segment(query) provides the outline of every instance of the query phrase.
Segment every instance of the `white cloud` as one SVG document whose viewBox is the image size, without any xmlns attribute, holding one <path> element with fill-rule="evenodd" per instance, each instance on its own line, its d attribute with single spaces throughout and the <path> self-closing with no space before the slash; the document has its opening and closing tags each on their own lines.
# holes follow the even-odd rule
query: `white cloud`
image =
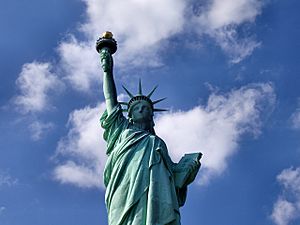
<svg viewBox="0 0 300 225">
<path fill-rule="evenodd" d="M 58 90 L 62 87 L 62 83 L 58 79 L 55 74 L 51 72 L 51 65 L 48 63 L 31 62 L 33 63 L 24 64 L 21 72 L 16 82 L 18 88 L 20 92 L 20 95 L 16 96 L 14 102 L 20 111 L 21 113 L 38 112 L 42 111 L 49 108 L 48 96 L 49 92 L 54 90 Z"/>
<path fill-rule="evenodd" d="M 49 122 L 45 123 L 44 123 L 40 121 L 35 121 L 30 124 L 29 129 L 31 133 L 31 138 L 35 141 L 36 141 L 40 140 L 43 136 L 44 135 L 52 129 L 54 128 L 54 124 Z"/>
<path fill-rule="evenodd" d="M 277 177 L 277 180 L 283 185 L 285 189 L 290 191 L 299 197 L 300 197 L 300 167 L 299 167 L 295 169 L 291 168 L 283 170 Z"/>
<path fill-rule="evenodd" d="M 278 225 L 288 225 L 290 221 L 294 219 L 297 214 L 297 210 L 293 204 L 286 200 L 281 198 L 279 198 L 274 205 L 273 212 L 271 216 L 272 220 Z"/>
<path fill-rule="evenodd" d="M 95 165 L 91 167 L 93 168 L 89 168 L 86 166 L 79 165 L 72 161 L 69 161 L 64 164 L 56 167 L 54 173 L 55 178 L 62 183 L 66 183 L 75 185 L 79 187 L 84 188 L 98 187 L 103 184 L 102 183 L 101 178 L 102 180 L 102 174 L 100 174 L 94 166 L 97 166 Z"/>
<path fill-rule="evenodd" d="M 102 129 L 101 129 L 99 120 L 101 115 L 104 110 L 104 104 L 101 104 L 93 108 L 88 106 L 82 109 L 76 110 L 71 113 L 70 114 L 68 123 L 69 129 L 68 135 L 64 138 L 61 139 L 58 145 L 56 154 L 67 159 L 61 163 L 54 169 L 54 178 L 62 183 L 68 183 L 76 185 L 80 187 L 98 187 L 103 185 L 102 178 L 102 173 L 106 159 L 105 148 L 106 145 L 102 137 L 103 133 Z"/>
<path fill-rule="evenodd" d="M 79 41 L 73 37 L 66 42 L 62 42 L 58 48 L 59 50 L 61 66 L 66 73 L 69 81 L 77 88 L 87 92 L 94 81 L 100 81 L 101 71 L 97 57 L 97 53 L 94 52 L 95 39 L 106 30 L 113 31 L 121 49 L 115 56 L 118 67 L 127 68 L 130 63 L 130 68 L 137 66 L 157 66 L 161 65 L 161 60 L 158 53 L 163 47 L 168 45 L 169 38 L 173 36 L 196 31 L 201 37 L 205 34 L 214 39 L 216 42 L 230 58 L 232 63 L 238 63 L 246 57 L 252 54 L 253 50 L 261 45 L 250 35 L 245 33 L 243 38 L 237 30 L 246 23 L 253 23 L 262 10 L 262 1 L 258 0 L 214 0 L 208 1 L 199 15 L 195 16 L 191 11 L 191 6 L 192 2 L 180 0 L 165 0 L 155 1 L 145 0 L 141 1 L 131 0 L 125 0 L 121 2 L 116 0 L 107 1 L 101 0 L 83 0 L 86 5 L 86 21 L 79 26 L 79 30 L 87 39 L 87 41 Z"/>
<path fill-rule="evenodd" d="M 99 57 L 95 49 L 95 42 L 79 42 L 75 37 L 71 36 L 66 42 L 63 42 L 59 45 L 58 50 L 60 57 L 60 66 L 64 73 L 65 78 L 69 81 L 74 88 L 83 91 L 89 91 L 93 83 L 100 85 L 102 75 Z"/>
<path fill-rule="evenodd" d="M 287 225 L 291 222 L 300 218 L 300 167 L 296 168 L 289 168 L 282 171 L 277 177 L 277 181 L 283 186 L 283 190 L 275 203 L 273 207 L 273 212 L 272 210 L 271 218 L 275 224 L 280 225 Z"/>
<path fill-rule="evenodd" d="M 127 53 L 134 54 L 142 54 L 139 52 L 143 49 L 151 47 L 157 48 L 156 44 L 162 40 L 168 38 L 182 30 L 184 22 L 184 17 L 185 3 L 181 0 L 157 0 L 153 1 L 145 0 L 140 1 L 132 0 L 125 0 L 121 2 L 117 0 L 106 1 L 104 0 L 85 0 L 87 8 L 88 23 L 82 25 L 81 29 L 93 39 L 106 30 L 112 30 L 122 43 L 124 58 Z"/>
<path fill-rule="evenodd" d="M 162 137 L 168 146 L 173 159 L 178 160 L 184 153 L 191 152 L 200 151 L 204 153 L 203 164 L 204 169 L 201 172 L 203 179 L 210 179 L 212 175 L 221 174 L 226 168 L 227 160 L 231 155 L 237 151 L 238 143 L 243 133 L 250 132 L 255 135 L 259 134 L 261 125 L 260 114 L 262 111 L 262 104 L 265 108 L 272 107 L 275 98 L 271 84 L 255 84 L 240 88 L 223 95 L 212 94 L 208 101 L 207 106 L 198 106 L 191 110 L 186 112 L 175 112 L 160 116 L 156 122 L 156 128 L 158 135 Z M 59 142 L 57 149 L 57 155 L 65 158 L 65 162 L 57 166 L 54 172 L 55 179 L 63 183 L 68 183 L 76 185 L 80 187 L 103 187 L 102 176 L 104 165 L 106 160 L 105 149 L 105 143 L 102 138 L 103 131 L 100 127 L 99 121 L 100 115 L 104 110 L 104 102 L 95 108 L 89 107 L 74 111 L 70 114 L 69 121 L 69 130 L 68 135 Z"/>
<path fill-rule="evenodd" d="M 238 143 L 243 133 L 249 132 L 255 135 L 260 134 L 261 122 L 260 118 L 264 108 L 271 110 L 275 100 L 273 88 L 270 84 L 254 84 L 235 90 L 223 95 L 212 94 L 209 98 L 206 106 L 198 106 L 186 112 L 171 112 L 158 118 L 156 125 L 157 134 L 163 138 L 168 146 L 171 155 L 177 160 L 182 157 L 184 153 L 201 151 L 204 156 L 202 160 L 203 166 L 201 173 L 201 183 L 205 183 L 213 176 L 222 173 L 226 168 L 229 157 L 233 155 L 238 149 Z"/>
<path fill-rule="evenodd" d="M 258 0 L 211 0 L 207 6 L 204 13 L 200 15 L 201 22 L 206 23 L 209 28 L 214 30 L 231 25 L 237 25 L 241 24 L 245 22 L 252 22 L 255 20 L 256 16 L 260 14 L 262 6 L 262 1 Z"/>
<path fill-rule="evenodd" d="M 199 26 L 195 26 L 199 34 L 207 34 L 214 39 L 224 52 L 228 54 L 232 63 L 238 63 L 253 52 L 254 49 L 261 45 L 251 35 L 247 34 L 243 35 L 246 37 L 240 37 L 237 31 L 240 27 L 246 24 L 254 23 L 257 16 L 261 14 L 263 5 L 263 1 L 257 0 L 213 0 L 208 2 L 208 4 L 202 7 L 201 13 L 193 18 L 194 22 Z"/>
<path fill-rule="evenodd" d="M 131 66 L 136 65 L 160 65 L 160 60 L 157 53 L 164 44 L 164 41 L 175 35 L 183 33 L 186 37 L 186 32 L 195 31 L 201 36 L 206 33 L 217 42 L 217 43 L 230 58 L 232 63 L 238 63 L 253 52 L 260 45 L 251 35 L 245 34 L 243 38 L 238 34 L 237 29 L 246 24 L 253 24 L 257 16 L 261 14 L 263 5 L 263 1 L 259 0 L 213 0 L 207 1 L 201 6 L 202 10 L 197 15 L 193 15 L 191 1 L 173 0 L 150 1 L 146 0 L 141 1 L 131 0 L 120 1 L 114 0 L 108 2 L 103 0 L 84 0 L 87 6 L 87 22 L 81 25 L 81 31 L 93 41 L 100 34 L 105 30 L 110 30 L 115 33 L 122 49 L 117 55 L 118 62 L 124 66 L 130 62 Z"/>
<path fill-rule="evenodd" d="M 78 31 L 85 40 L 81 41 L 72 34 L 68 34 L 68 38 L 60 43 L 57 47 L 58 51 L 58 63 L 55 63 L 56 71 L 66 78 L 74 88 L 86 92 L 90 91 L 92 84 L 101 82 L 101 71 L 98 55 L 95 50 L 95 40 L 106 30 L 113 31 L 118 42 L 118 46 L 122 49 L 116 53 L 115 58 L 118 67 L 128 69 L 137 66 L 161 66 L 161 61 L 159 51 L 168 46 L 168 42 L 173 35 L 182 35 L 184 40 L 191 37 L 186 33 L 195 35 L 195 31 L 201 37 L 211 37 L 223 50 L 233 63 L 238 63 L 253 52 L 260 44 L 248 33 L 242 35 L 237 30 L 246 24 L 253 24 L 257 16 L 261 13 L 263 4 L 261 0 L 212 0 L 206 1 L 197 15 L 192 12 L 192 1 L 174 0 L 125 0 L 121 1 L 115 0 L 108 1 L 102 0 L 82 0 L 86 5 L 86 20 L 78 26 Z M 38 100 L 35 92 L 44 92 L 32 85 L 26 85 L 27 94 L 17 102 L 22 105 L 30 105 L 25 108 L 29 111 L 35 110 L 39 111 L 44 107 L 46 95 L 42 94 Z M 47 74 L 43 78 L 50 77 L 50 63 L 40 63 L 34 62 L 33 67 L 38 64 L 42 74 Z M 55 85 L 46 83 L 44 87 L 51 87 Z M 23 69 L 27 68 L 29 64 L 25 64 Z"/>
<path fill-rule="evenodd" d="M 85 91 L 89 91 L 92 83 L 101 81 L 101 70 L 97 53 L 94 51 L 95 39 L 105 31 L 109 30 L 113 31 L 118 42 L 119 46 L 122 50 L 116 53 L 115 58 L 118 67 L 125 68 L 130 64 L 130 68 L 137 66 L 157 66 L 161 65 L 161 60 L 158 53 L 164 46 L 168 45 L 169 38 L 175 35 L 192 31 L 196 31 L 201 36 L 205 34 L 214 39 L 217 43 L 230 58 L 232 63 L 238 63 L 246 57 L 252 54 L 253 50 L 261 45 L 252 36 L 247 34 L 242 39 L 236 30 L 245 23 L 253 23 L 262 10 L 262 2 L 258 0 L 218 0 L 208 1 L 200 15 L 194 16 L 188 11 L 192 8 L 189 1 L 187 2 L 180 0 L 167 0 L 153 1 L 145 0 L 141 1 L 131 0 L 125 0 L 121 2 L 116 0 L 107 1 L 101 0 L 84 0 L 86 7 L 86 22 L 80 25 L 79 30 L 88 39 L 85 41 L 80 41 L 73 37 L 62 43 L 58 46 L 60 58 L 60 65 L 65 72 L 67 78 L 75 88 Z"/>
<path fill-rule="evenodd" d="M 20 113 L 25 114 L 30 114 L 31 118 L 31 122 L 28 128 L 29 128 L 30 133 L 32 140 L 36 141 L 42 138 L 42 136 L 52 129 L 54 126 L 54 124 L 50 122 L 43 122 L 36 120 L 37 114 L 43 112 L 52 108 L 50 96 L 55 95 L 61 91 L 64 86 L 63 82 L 59 79 L 55 72 L 53 72 L 53 69 L 50 63 L 43 63 L 35 61 L 31 63 L 24 64 L 18 78 L 16 82 L 17 87 L 19 91 L 19 95 L 14 97 L 13 102 Z"/>
</svg>

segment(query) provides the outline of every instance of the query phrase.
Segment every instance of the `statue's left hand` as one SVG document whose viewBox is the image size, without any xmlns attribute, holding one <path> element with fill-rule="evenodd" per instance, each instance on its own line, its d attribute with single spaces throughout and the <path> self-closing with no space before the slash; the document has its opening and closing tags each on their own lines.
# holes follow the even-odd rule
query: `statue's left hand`
<svg viewBox="0 0 300 225">
<path fill-rule="evenodd" d="M 201 164 L 199 161 L 194 161 L 194 164 L 192 164 L 189 170 L 190 174 L 188 183 L 192 183 L 195 179 L 200 168 Z"/>
</svg>

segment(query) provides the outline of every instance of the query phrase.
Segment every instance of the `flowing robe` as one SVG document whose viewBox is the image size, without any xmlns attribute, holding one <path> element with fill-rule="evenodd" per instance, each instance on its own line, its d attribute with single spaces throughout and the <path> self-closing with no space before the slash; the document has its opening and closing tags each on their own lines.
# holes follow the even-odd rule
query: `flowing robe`
<svg viewBox="0 0 300 225">
<path fill-rule="evenodd" d="M 120 105 L 115 107 L 110 115 L 105 111 L 101 118 L 101 125 L 105 129 L 103 137 L 107 143 L 107 152 L 108 158 L 104 172 L 104 183 L 106 187 L 105 199 L 108 213 L 108 221 L 109 225 L 180 225 L 180 220 L 179 207 L 184 204 L 186 197 L 186 187 L 182 189 L 176 189 L 174 183 L 173 168 L 176 164 L 171 161 L 166 145 L 162 139 L 155 135 L 135 127 L 123 115 Z"/>
</svg>

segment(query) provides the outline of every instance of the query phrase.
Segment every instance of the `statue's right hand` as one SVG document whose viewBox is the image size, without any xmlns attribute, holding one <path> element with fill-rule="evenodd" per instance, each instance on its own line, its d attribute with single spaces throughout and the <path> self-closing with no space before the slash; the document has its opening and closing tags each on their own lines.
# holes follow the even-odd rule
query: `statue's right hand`
<svg viewBox="0 0 300 225">
<path fill-rule="evenodd" d="M 112 57 L 108 49 L 107 48 L 103 48 L 105 49 L 102 49 L 100 53 L 101 65 L 104 72 L 110 72 L 112 71 L 112 67 L 113 61 Z"/>
</svg>

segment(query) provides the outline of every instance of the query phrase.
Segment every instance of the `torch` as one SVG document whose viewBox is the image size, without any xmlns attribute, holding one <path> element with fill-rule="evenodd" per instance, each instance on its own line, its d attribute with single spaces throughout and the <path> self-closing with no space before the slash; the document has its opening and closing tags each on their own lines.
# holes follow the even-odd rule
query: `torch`
<svg viewBox="0 0 300 225">
<path fill-rule="evenodd" d="M 104 72 L 110 72 L 112 71 L 113 63 L 112 56 L 117 50 L 117 43 L 115 39 L 114 40 L 113 35 L 111 32 L 107 31 L 103 33 L 102 37 L 99 38 L 96 43 L 96 49 L 99 54 L 100 54 L 101 58 L 101 62 Z"/>
<path fill-rule="evenodd" d="M 117 43 L 115 39 L 113 38 L 113 34 L 109 31 L 107 31 L 103 33 L 102 37 L 99 38 L 96 43 L 96 49 L 98 53 L 102 53 L 100 52 L 104 49 L 110 50 L 109 51 L 111 55 L 115 53 L 117 49 Z"/>
</svg>

